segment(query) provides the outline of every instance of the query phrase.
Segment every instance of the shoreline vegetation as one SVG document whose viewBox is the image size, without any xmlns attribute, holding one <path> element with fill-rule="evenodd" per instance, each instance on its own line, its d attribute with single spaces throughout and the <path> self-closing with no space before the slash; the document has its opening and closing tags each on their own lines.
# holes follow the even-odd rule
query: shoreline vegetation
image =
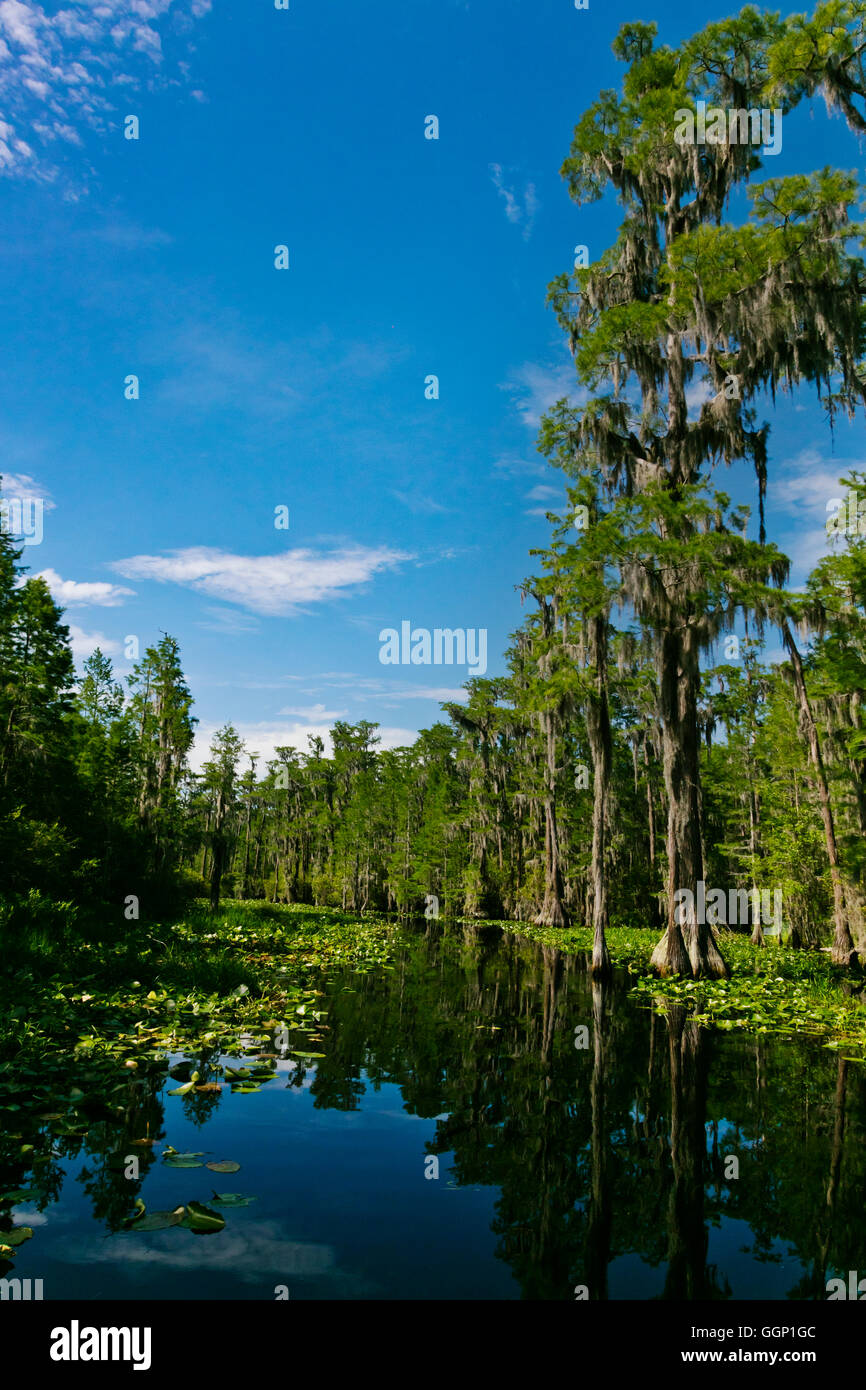
<svg viewBox="0 0 866 1390">
<path fill-rule="evenodd" d="M 226 900 L 216 919 L 205 902 L 194 903 L 179 921 L 141 925 L 137 938 L 106 942 L 66 939 L 60 952 L 33 944 L 7 965 L 0 993 L 0 1085 L 16 1071 L 16 1060 L 70 1056 L 80 1061 L 101 1057 L 126 1066 L 151 1066 L 161 1054 L 204 1047 L 231 1053 L 250 1033 L 297 1027 L 299 1008 L 312 1007 L 322 972 L 346 967 L 359 972 L 388 968 L 406 935 L 407 918 L 379 913 L 352 914 L 337 909 Z M 657 937 L 652 928 L 611 928 L 607 936 L 613 968 L 627 972 L 629 994 L 642 1006 L 660 1012 L 683 1005 L 697 1022 L 724 1030 L 811 1036 L 854 1061 L 866 1061 L 866 977 L 840 971 L 825 952 L 793 952 L 780 945 L 757 948 L 744 933 L 721 933 L 732 974 L 725 980 L 657 979 L 650 964 Z M 593 936 L 591 928 L 550 929 L 526 923 L 458 918 L 425 923 L 426 930 L 468 934 L 470 942 L 491 927 L 544 948 L 584 956 L 590 969 Z"/>
</svg>

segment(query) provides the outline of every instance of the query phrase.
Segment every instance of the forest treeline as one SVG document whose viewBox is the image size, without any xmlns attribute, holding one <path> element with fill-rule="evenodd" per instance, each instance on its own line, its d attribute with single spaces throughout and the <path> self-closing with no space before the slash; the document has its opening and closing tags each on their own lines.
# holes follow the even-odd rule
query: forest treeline
<svg viewBox="0 0 866 1390">
<path fill-rule="evenodd" d="M 4 537 L 0 645 L 3 660 L 0 831 L 0 887 L 9 924 L 91 906 L 123 920 L 132 896 L 143 917 L 158 914 L 185 892 L 220 900 L 220 895 L 403 912 L 580 924 L 593 921 L 596 785 L 592 724 L 599 723 L 597 670 L 581 616 L 556 582 L 579 540 L 551 547 L 542 579 L 525 582 L 528 613 L 507 655 L 508 675 L 468 682 L 466 703 L 443 706 L 448 718 L 423 731 L 411 747 L 382 751 L 373 722 L 335 723 L 329 756 L 320 737 L 310 737 L 307 751 L 286 746 L 264 767 L 229 724 L 217 733 L 199 774 L 187 766 L 196 723 L 176 641 L 165 635 L 137 664 L 125 690 L 101 651 L 87 659 L 77 682 L 63 615 L 40 578 L 19 581 L 11 543 Z M 701 751 L 701 834 L 707 885 L 783 890 L 785 931 L 796 945 L 817 946 L 832 938 L 833 896 L 819 784 L 792 663 L 763 663 L 757 638 L 725 638 L 740 657 L 703 669 L 698 716 Z M 808 589 L 826 617 L 800 662 L 831 810 L 852 937 L 864 949 L 862 904 L 866 853 L 866 737 L 861 706 L 866 660 L 866 536 L 819 563 Z M 668 815 L 656 671 L 631 630 L 609 633 L 607 772 L 603 864 L 610 924 L 664 927 Z"/>
<path fill-rule="evenodd" d="M 662 933 L 653 961 L 658 972 L 702 976 L 728 973 L 711 924 L 697 907 L 701 887 L 782 890 L 785 939 L 793 946 L 829 945 L 835 962 L 851 965 L 865 948 L 866 820 L 866 476 L 850 474 L 834 547 L 798 593 L 786 588 L 789 560 L 765 535 L 764 502 L 772 467 L 769 424 L 757 418 L 771 396 L 813 387 L 832 427 L 840 414 L 855 418 L 866 402 L 866 270 L 855 212 L 863 191 L 855 175 L 830 168 L 755 181 L 762 151 L 747 142 L 681 143 L 682 111 L 705 99 L 714 107 L 792 112 L 816 93 L 859 134 L 866 130 L 862 0 L 829 0 L 809 16 L 782 18 L 750 7 L 673 48 L 657 45 L 655 24 L 623 25 L 613 49 L 627 69 L 621 92 L 605 91 L 579 122 L 562 174 L 577 205 L 616 195 L 622 219 L 616 241 L 598 258 L 555 279 L 548 297 L 573 353 L 580 405 L 563 398 L 543 419 L 538 449 L 567 479 L 569 506 L 520 588 L 526 611 L 498 678 L 469 680 L 465 704 L 445 704 L 444 717 L 407 749 L 379 750 L 374 723 L 335 724 L 330 754 L 317 738 L 261 767 L 227 724 L 198 776 L 187 767 L 194 722 L 176 640 L 164 635 L 137 665 L 125 691 L 98 651 L 76 683 L 63 618 L 41 579 L 19 580 L 20 555 L 7 535 L 0 543 L 0 874 L 7 913 L 51 911 L 48 902 L 139 901 L 145 913 L 184 883 L 193 891 L 345 906 L 442 913 L 594 926 L 593 969 L 609 968 L 605 934 L 610 923 L 657 925 Z M 753 506 L 735 505 L 713 482 L 717 465 L 743 464 L 754 475 Z M 745 191 L 749 212 L 736 226 L 723 220 L 732 197 Z M 770 639 L 783 647 L 784 661 L 767 661 Z M 761 942 L 761 922 L 744 924 Z"/>
</svg>

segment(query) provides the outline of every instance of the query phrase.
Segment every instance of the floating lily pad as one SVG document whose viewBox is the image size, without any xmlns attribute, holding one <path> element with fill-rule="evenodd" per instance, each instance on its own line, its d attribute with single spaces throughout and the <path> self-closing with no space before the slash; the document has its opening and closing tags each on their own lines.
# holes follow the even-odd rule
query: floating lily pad
<svg viewBox="0 0 866 1390">
<path fill-rule="evenodd" d="M 225 1218 L 198 1202 L 189 1202 L 182 1223 L 186 1228 L 198 1234 L 212 1234 L 217 1233 L 225 1228 Z"/>
<path fill-rule="evenodd" d="M 241 1165 L 235 1161 L 223 1160 L 224 1161 L 210 1162 L 205 1165 L 208 1170 L 215 1172 L 225 1174 L 236 1172 L 240 1170 Z"/>
<path fill-rule="evenodd" d="M 170 1228 L 181 1224 L 184 1219 L 185 1208 L 181 1206 L 172 1211 L 156 1211 L 136 1218 L 132 1218 L 127 1228 L 137 1233 L 152 1232 Z"/>
<path fill-rule="evenodd" d="M 319 1052 L 299 1051 L 293 1051 L 291 1055 L 306 1060 L 316 1060 L 324 1058 L 327 1055 Z"/>
<path fill-rule="evenodd" d="M 29 1200 L 33 1195 L 31 1191 L 26 1189 L 17 1189 L 1 1193 L 0 1196 L 0 1203 L 6 1203 L 17 1204 Z"/>
<path fill-rule="evenodd" d="M 196 1083 L 199 1079 L 199 1073 L 195 1071 L 188 1082 L 178 1087 L 167 1092 L 169 1096 L 183 1095 L 188 1093 L 195 1087 Z"/>
<path fill-rule="evenodd" d="M 179 1153 L 173 1150 L 170 1152 L 167 1151 L 163 1156 L 164 1165 L 173 1168 L 196 1168 L 204 1166 L 199 1160 L 203 1155 L 203 1153 Z"/>
<path fill-rule="evenodd" d="M 0 1231 L 0 1243 L 8 1247 L 18 1247 L 33 1236 L 33 1232 L 32 1228 L 25 1226 L 21 1226 L 4 1231 Z"/>
<path fill-rule="evenodd" d="M 258 1200 L 256 1197 L 251 1197 L 236 1193 L 219 1193 L 214 1192 L 211 1201 L 213 1205 L 228 1207 L 244 1207 Z"/>
</svg>

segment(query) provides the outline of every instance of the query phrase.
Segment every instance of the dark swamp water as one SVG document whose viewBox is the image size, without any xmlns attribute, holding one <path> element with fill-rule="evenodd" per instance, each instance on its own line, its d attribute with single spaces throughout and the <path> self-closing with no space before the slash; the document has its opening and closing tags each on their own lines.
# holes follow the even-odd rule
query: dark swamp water
<svg viewBox="0 0 866 1390">
<path fill-rule="evenodd" d="M 274 1299 L 278 1285 L 293 1299 L 574 1299 L 577 1285 L 595 1299 L 825 1299 L 827 1278 L 866 1269 L 864 1073 L 815 1043 L 701 1030 L 681 1014 L 659 1018 L 629 1000 L 625 975 L 603 990 L 591 983 L 584 961 L 497 931 L 427 924 L 407 937 L 391 968 L 329 974 L 320 981 L 329 1030 L 318 1061 L 280 1060 L 277 1077 L 256 1093 L 166 1095 L 178 1082 L 154 1078 L 151 1096 L 117 1123 L 100 1119 L 84 1135 L 60 1138 L 34 1179 L 0 1140 L 3 1190 L 24 1185 L 36 1195 L 15 1209 L 15 1221 L 35 1231 L 15 1256 L 15 1276 L 43 1280 L 44 1299 Z M 221 1210 L 226 1226 L 217 1232 L 122 1230 L 137 1197 L 150 1213 L 211 1200 L 214 1190 L 256 1199 Z M 232 1175 L 167 1167 L 162 1156 L 167 1146 L 241 1164 Z M 118 1152 L 140 1154 L 140 1178 L 132 1181 L 109 1162 Z M 151 1150 L 128 1148 L 147 1122 L 157 1141 Z"/>
</svg>

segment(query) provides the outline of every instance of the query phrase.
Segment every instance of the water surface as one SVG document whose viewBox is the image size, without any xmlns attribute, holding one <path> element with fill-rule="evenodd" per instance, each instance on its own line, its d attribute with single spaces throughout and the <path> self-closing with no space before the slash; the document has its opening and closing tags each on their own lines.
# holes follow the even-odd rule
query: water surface
<svg viewBox="0 0 866 1390">
<path fill-rule="evenodd" d="M 715 1032 L 697 1027 L 679 1010 L 662 1019 L 629 1000 L 625 974 L 604 989 L 592 983 L 583 957 L 564 955 L 497 930 L 430 923 L 408 933 L 391 967 L 331 973 L 319 981 L 327 1016 L 319 1060 L 280 1059 L 277 1078 L 255 1093 L 166 1095 L 178 1082 L 155 1077 L 145 1104 L 138 1098 L 120 1121 L 96 1120 L 86 1135 L 59 1139 L 36 1180 L 21 1167 L 16 1143 L 0 1143 L 2 1187 L 28 1186 L 39 1197 L 16 1208 L 15 1220 L 35 1230 L 15 1259 L 15 1275 L 42 1279 L 45 1299 L 273 1299 L 279 1285 L 294 1299 L 564 1299 L 584 1287 L 592 1299 L 824 1299 L 827 1278 L 866 1267 L 863 1203 L 864 1072 L 815 1042 Z M 256 1198 L 247 1206 L 222 1210 L 226 1229 L 209 1236 L 178 1228 L 144 1233 L 121 1229 L 138 1196 L 151 1212 L 211 1199 L 214 1190 Z M 242 1165 L 230 1176 L 164 1166 L 165 1146 Z M 140 1178 L 133 1181 L 115 1167 L 118 1152 L 139 1155 Z M 153 1150 L 129 1147 L 149 1127 Z"/>
</svg>

